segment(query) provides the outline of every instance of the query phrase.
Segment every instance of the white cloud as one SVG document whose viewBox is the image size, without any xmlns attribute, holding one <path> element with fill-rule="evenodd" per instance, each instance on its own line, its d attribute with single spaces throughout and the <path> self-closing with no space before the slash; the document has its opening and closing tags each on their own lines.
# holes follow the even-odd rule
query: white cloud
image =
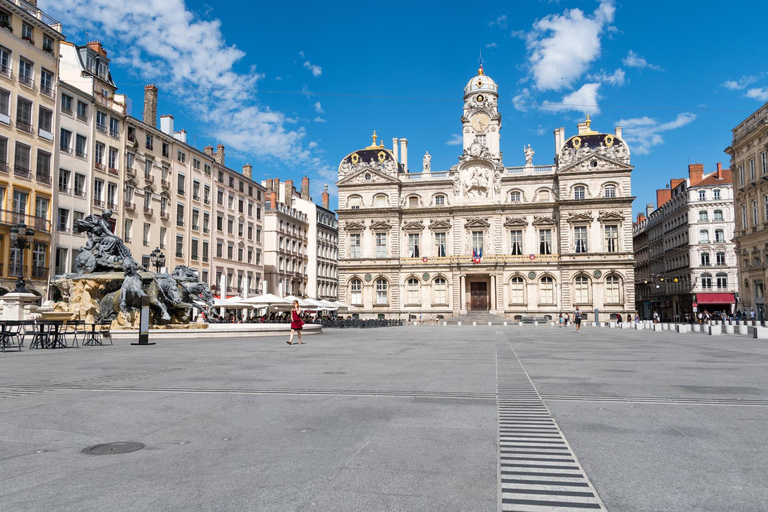
<svg viewBox="0 0 768 512">
<path fill-rule="evenodd" d="M 621 68 L 617 68 L 612 74 L 608 74 L 605 70 L 601 69 L 598 73 L 589 74 L 587 77 L 588 79 L 596 81 L 605 82 L 611 85 L 618 87 L 625 85 L 626 81 L 626 74 Z"/>
<path fill-rule="evenodd" d="M 317 148 L 318 147 L 318 143 L 314 141 L 310 141 L 312 142 L 309 142 L 308 147 L 311 149 Z"/>
<path fill-rule="evenodd" d="M 745 95 L 746 97 L 758 100 L 764 102 L 768 101 L 768 88 L 753 88 L 749 89 Z"/>
<path fill-rule="evenodd" d="M 498 46 L 499 45 L 495 42 L 491 42 L 493 43 L 488 43 L 484 46 L 487 48 L 497 48 Z"/>
<path fill-rule="evenodd" d="M 65 27 L 77 27 L 78 31 L 88 30 L 91 38 L 100 38 L 113 58 L 112 64 L 130 70 L 143 83 L 154 83 L 160 88 L 161 104 L 164 98 L 186 111 L 204 133 L 200 144 L 221 142 L 227 146 L 228 153 L 259 161 L 291 162 L 311 170 L 324 164 L 303 143 L 305 128 L 297 125 L 291 126 L 291 119 L 259 101 L 257 86 L 263 76 L 246 63 L 242 64 L 246 53 L 225 41 L 220 20 L 204 20 L 188 9 L 183 0 L 145 0 L 138 2 L 115 2 L 111 0 L 41 0 L 41 8 L 61 20 Z"/>
<path fill-rule="evenodd" d="M 585 114 L 598 114 L 600 110 L 598 103 L 598 90 L 601 84 L 599 83 L 588 83 L 583 85 L 580 89 L 563 97 L 562 101 L 558 102 L 551 102 L 547 100 L 542 103 L 541 110 L 545 111 L 554 112 L 570 111 L 571 110 L 583 112 Z"/>
<path fill-rule="evenodd" d="M 324 123 L 327 121 L 319 116 L 316 116 L 316 118 L 314 118 L 313 122 L 318 123 Z"/>
<path fill-rule="evenodd" d="M 303 58 L 305 57 L 305 55 L 303 51 L 300 51 L 299 54 L 300 57 Z"/>
<path fill-rule="evenodd" d="M 497 26 L 503 29 L 507 28 L 507 22 L 508 18 L 507 15 L 501 15 L 494 21 L 492 21 L 488 22 L 488 26 L 493 27 L 493 26 Z"/>
<path fill-rule="evenodd" d="M 656 119 L 645 116 L 640 118 L 622 119 L 617 124 L 623 127 L 623 139 L 628 142 L 631 151 L 637 154 L 649 154 L 652 147 L 665 143 L 662 135 L 662 133 L 680 128 L 689 124 L 696 119 L 696 114 L 685 112 L 678 115 L 674 120 L 660 124 Z"/>
<path fill-rule="evenodd" d="M 621 61 L 625 66 L 642 69 L 647 68 L 653 70 L 661 70 L 661 67 L 653 64 L 648 63 L 646 59 L 636 53 L 632 50 L 629 50 L 628 55 Z"/>
<path fill-rule="evenodd" d="M 527 46 L 530 53 L 529 60 L 530 69 L 536 88 L 542 90 L 560 90 L 573 87 L 574 82 L 584 74 L 590 65 L 600 54 L 600 37 L 614 19 L 615 9 L 613 0 L 603 0 L 591 15 L 586 15 L 581 9 L 566 9 L 562 15 L 553 14 L 534 22 L 532 31 L 527 34 Z"/>
<path fill-rule="evenodd" d="M 731 80 L 725 82 L 721 85 L 726 88 L 732 90 L 741 90 L 754 83 L 758 80 L 758 76 L 750 75 L 748 76 L 743 76 L 738 80 L 735 81 Z"/>
<path fill-rule="evenodd" d="M 457 145 L 462 145 L 463 143 L 463 138 L 461 134 L 452 134 L 450 139 L 446 142 L 446 145 L 454 146 Z"/>
<path fill-rule="evenodd" d="M 518 94 L 514 96 L 512 100 L 513 106 L 516 110 L 523 112 L 527 111 L 531 108 L 535 106 L 535 100 L 532 95 L 528 88 L 523 88 Z"/>
<path fill-rule="evenodd" d="M 322 114 L 324 113 L 324 111 L 322 107 L 321 102 L 318 101 L 314 103 L 314 108 L 317 113 Z"/>
<path fill-rule="evenodd" d="M 320 66 L 316 65 L 310 63 L 310 61 L 305 61 L 303 65 L 305 69 L 309 69 L 314 77 L 318 77 L 322 75 L 322 69 Z"/>
</svg>

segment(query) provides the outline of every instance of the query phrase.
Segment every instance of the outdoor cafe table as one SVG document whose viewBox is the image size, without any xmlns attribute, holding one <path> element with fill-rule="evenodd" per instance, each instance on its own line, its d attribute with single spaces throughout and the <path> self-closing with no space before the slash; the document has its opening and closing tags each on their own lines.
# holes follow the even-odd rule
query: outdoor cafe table
<svg viewBox="0 0 768 512">
<path fill-rule="evenodd" d="M 84 327 L 90 326 L 91 327 L 90 331 L 86 330 L 85 333 L 84 341 L 82 344 L 84 347 L 89 345 L 93 346 L 97 345 L 102 346 L 102 341 L 97 338 L 97 334 L 96 329 L 97 323 L 85 323 Z"/>
</svg>

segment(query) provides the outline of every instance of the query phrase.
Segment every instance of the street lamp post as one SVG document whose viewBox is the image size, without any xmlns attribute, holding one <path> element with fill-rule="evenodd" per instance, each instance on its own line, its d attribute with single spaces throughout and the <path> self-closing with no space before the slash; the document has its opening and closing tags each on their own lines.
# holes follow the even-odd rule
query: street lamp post
<svg viewBox="0 0 768 512">
<path fill-rule="evenodd" d="M 24 258 L 24 251 L 31 246 L 33 237 L 35 233 L 33 229 L 27 227 L 25 223 L 21 223 L 16 226 L 11 227 L 10 232 L 11 246 L 20 250 L 20 261 L 19 274 L 14 292 L 19 293 L 30 293 L 26 288 L 23 276 Z"/>
<path fill-rule="evenodd" d="M 165 255 L 161 252 L 159 248 L 155 248 L 150 254 L 150 262 L 155 268 L 156 273 L 160 273 L 160 270 L 165 266 L 166 260 Z"/>
</svg>

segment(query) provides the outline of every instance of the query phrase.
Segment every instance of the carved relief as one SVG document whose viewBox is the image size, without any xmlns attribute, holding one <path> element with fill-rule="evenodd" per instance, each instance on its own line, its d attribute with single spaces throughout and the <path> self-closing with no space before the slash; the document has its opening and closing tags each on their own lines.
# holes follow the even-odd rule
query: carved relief
<svg viewBox="0 0 768 512">
<path fill-rule="evenodd" d="M 591 215 L 586 213 L 575 213 L 577 214 L 572 214 L 568 217 L 567 221 L 570 223 L 590 223 L 594 220 Z"/>
<path fill-rule="evenodd" d="M 451 224 L 450 220 L 446 219 L 435 219 L 430 222 L 429 226 L 428 226 L 430 230 L 438 230 L 443 231 L 451 228 Z"/>
<path fill-rule="evenodd" d="M 528 222 L 526 218 L 520 217 L 507 217 L 504 223 L 504 227 L 510 228 L 511 227 L 523 227 L 527 226 Z"/>
<path fill-rule="evenodd" d="M 472 228 L 486 228 L 490 227 L 490 223 L 487 217 L 476 217 L 468 219 L 465 223 L 465 228 L 469 229 Z"/>
<path fill-rule="evenodd" d="M 424 228 L 423 221 L 409 221 L 404 224 L 403 229 L 405 231 L 422 231 Z"/>
<path fill-rule="evenodd" d="M 554 225 L 558 222 L 553 217 L 547 216 L 534 216 L 533 224 L 534 226 L 547 225 Z"/>
<path fill-rule="evenodd" d="M 371 230 L 383 231 L 384 230 L 390 230 L 391 228 L 391 223 L 388 221 L 381 220 L 377 220 L 377 221 L 372 222 L 371 227 L 370 225 Z"/>
<path fill-rule="evenodd" d="M 624 217 L 621 213 L 614 211 L 598 211 L 598 218 L 601 222 L 610 221 L 623 221 Z"/>
<path fill-rule="evenodd" d="M 365 226 L 364 222 L 351 220 L 353 221 L 348 221 L 346 225 L 346 230 L 351 232 L 352 231 L 361 231 L 365 230 Z"/>
</svg>

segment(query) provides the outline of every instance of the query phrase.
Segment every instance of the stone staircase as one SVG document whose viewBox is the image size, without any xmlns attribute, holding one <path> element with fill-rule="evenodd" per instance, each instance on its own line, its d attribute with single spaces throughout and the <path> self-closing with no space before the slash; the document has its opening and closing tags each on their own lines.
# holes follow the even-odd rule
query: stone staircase
<svg viewBox="0 0 768 512">
<path fill-rule="evenodd" d="M 471 311 L 465 314 L 447 320 L 447 325 L 457 325 L 459 321 L 464 325 L 472 325 L 472 322 L 477 322 L 478 325 L 486 325 L 490 322 L 495 325 L 502 325 L 505 321 L 511 324 L 512 320 L 504 317 L 492 314 L 486 311 Z"/>
</svg>

